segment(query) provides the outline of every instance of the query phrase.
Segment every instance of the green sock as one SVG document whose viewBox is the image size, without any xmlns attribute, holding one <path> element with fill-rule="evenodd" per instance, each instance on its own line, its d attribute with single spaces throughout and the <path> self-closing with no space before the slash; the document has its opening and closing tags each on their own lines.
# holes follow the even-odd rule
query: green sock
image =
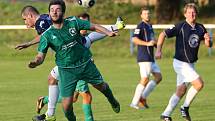
<svg viewBox="0 0 215 121">
<path fill-rule="evenodd" d="M 45 104 L 48 104 L 49 101 L 48 96 L 45 96 L 43 100 L 44 105 Z"/>
<path fill-rule="evenodd" d="M 59 95 L 57 103 L 61 103 L 62 101 L 62 97 Z"/>
<path fill-rule="evenodd" d="M 63 110 L 65 115 L 68 120 L 69 121 L 76 121 L 76 116 L 74 114 L 73 109 L 71 109 L 66 111 L 64 110 Z"/>
<path fill-rule="evenodd" d="M 91 107 L 91 104 L 82 104 L 82 108 L 84 112 L 85 117 L 85 121 L 94 121 Z"/>
<path fill-rule="evenodd" d="M 111 105 L 116 103 L 116 100 L 113 95 L 111 90 L 108 85 L 109 84 L 106 84 L 106 88 L 105 89 L 101 91 L 107 98 L 108 100 L 111 104 Z"/>
</svg>

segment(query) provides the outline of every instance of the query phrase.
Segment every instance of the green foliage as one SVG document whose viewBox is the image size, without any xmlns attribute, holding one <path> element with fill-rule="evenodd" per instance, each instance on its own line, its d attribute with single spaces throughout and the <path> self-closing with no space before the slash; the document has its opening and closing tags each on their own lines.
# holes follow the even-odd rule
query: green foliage
<svg viewBox="0 0 215 121">
<path fill-rule="evenodd" d="M 91 15 L 91 19 L 93 23 L 108 24 L 114 24 L 118 15 L 122 16 L 124 20 L 127 24 L 137 24 L 141 21 L 139 12 L 141 6 L 133 6 L 130 2 L 129 4 L 123 3 L 115 3 L 111 0 L 98 0 L 96 4 L 91 9 L 86 9 L 74 3 L 67 3 L 67 9 L 66 16 L 77 15 L 83 12 L 87 12 Z M 18 52 L 14 50 L 15 45 L 32 40 L 36 36 L 36 32 L 33 29 L 29 30 L 1 30 L 0 36 L 1 34 L 0 41 L 0 57 L 7 57 L 12 55 L 20 57 L 23 56 L 29 56 L 37 50 L 35 45 L 33 48 L 22 51 L 18 51 Z M 133 55 L 130 54 L 130 34 L 128 29 L 121 31 L 119 36 L 112 38 L 108 37 L 100 42 L 98 42 L 92 46 L 92 51 L 95 56 L 100 56 L 104 57 L 108 56 L 111 57 L 116 56 L 127 57 L 136 56 L 136 46 L 135 49 L 135 54 Z M 31 5 L 36 7 L 41 13 L 48 13 L 48 2 L 16 2 L 16 4 L 9 2 L 4 1 L 0 1 L 0 6 L 2 9 L 0 13 L 0 20 L 0 24 L 6 24 L 14 25 L 18 24 L 23 25 L 23 21 L 21 17 L 20 12 L 23 7 L 27 5 Z M 174 39 L 167 39 L 164 45 L 164 57 L 169 57 L 167 58 L 173 57 L 174 51 Z M 206 57 L 208 52 L 205 47 L 201 47 L 198 55 Z M 155 20 L 154 17 L 153 7 L 149 7 L 152 11 L 152 22 Z M 155 30 L 157 38 L 162 30 Z M 9 51 L 6 54 L 5 51 Z"/>
</svg>

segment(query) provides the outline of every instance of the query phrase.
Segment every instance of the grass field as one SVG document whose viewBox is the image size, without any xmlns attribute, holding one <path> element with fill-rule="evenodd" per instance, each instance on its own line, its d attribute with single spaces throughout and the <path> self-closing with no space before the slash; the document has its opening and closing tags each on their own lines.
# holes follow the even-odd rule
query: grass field
<svg viewBox="0 0 215 121">
<path fill-rule="evenodd" d="M 149 97 L 148 101 L 150 108 L 146 110 L 136 110 L 129 107 L 136 85 L 139 79 L 139 72 L 135 57 L 133 56 L 128 58 L 112 57 L 113 58 L 96 57 L 95 62 L 103 75 L 112 88 L 113 92 L 121 103 L 121 111 L 118 115 L 114 113 L 102 94 L 92 88 L 91 89 L 93 96 L 93 112 L 96 121 L 159 121 L 159 117 L 167 104 L 170 97 L 175 89 L 175 74 L 172 67 L 172 59 L 164 59 L 158 62 L 161 68 L 163 75 L 163 80 L 160 84 Z M 54 65 L 53 57 L 49 57 L 43 65 L 35 69 L 30 69 L 26 67 L 29 60 L 33 59 L 32 57 L 26 58 L 19 58 L 15 61 L 11 55 L 11 58 L 0 59 L 0 71 L 1 75 L 0 88 L 0 121 L 30 121 L 32 116 L 35 115 L 35 102 L 37 97 L 43 95 L 47 95 L 47 75 Z M 215 119 L 214 111 L 215 107 L 214 100 L 215 100 L 214 91 L 215 84 L 214 80 L 215 76 L 213 73 L 215 67 L 213 58 L 200 58 L 200 60 L 196 66 L 198 71 L 202 76 L 205 81 L 205 86 L 202 92 L 197 97 L 193 103 L 190 111 L 193 121 L 214 121 Z M 81 97 L 78 102 L 74 104 L 77 121 L 84 121 L 83 114 L 81 107 Z M 58 105 L 57 112 L 57 121 L 66 121 L 62 112 L 61 105 Z M 178 105 L 172 116 L 174 121 L 183 121 L 179 114 Z"/>
</svg>

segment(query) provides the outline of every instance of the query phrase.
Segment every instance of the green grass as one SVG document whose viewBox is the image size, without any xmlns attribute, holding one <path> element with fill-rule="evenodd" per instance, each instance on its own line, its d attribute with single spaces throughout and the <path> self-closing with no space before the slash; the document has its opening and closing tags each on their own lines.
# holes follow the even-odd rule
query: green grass
<svg viewBox="0 0 215 121">
<path fill-rule="evenodd" d="M 139 79 L 139 68 L 136 62 L 136 47 L 134 55 L 130 55 L 129 44 L 129 30 L 124 30 L 120 32 L 120 36 L 110 39 L 109 37 L 102 41 L 97 43 L 92 46 L 92 51 L 95 58 L 95 62 L 106 80 L 110 85 L 114 93 L 121 103 L 122 109 L 120 114 L 116 114 L 114 113 L 102 94 L 92 88 L 91 89 L 93 96 L 93 112 L 96 121 L 159 121 L 159 117 L 167 104 L 170 96 L 171 96 L 175 89 L 175 74 L 172 67 L 172 59 L 174 45 L 174 41 L 168 40 L 165 43 L 163 48 L 165 59 L 158 62 L 161 68 L 163 75 L 163 81 L 148 98 L 150 109 L 142 111 L 131 109 L 128 105 L 130 104 L 134 91 Z M 0 45 L 0 75 L 1 79 L 0 84 L 0 121 L 29 121 L 34 114 L 35 116 L 35 108 L 36 98 L 39 96 L 48 94 L 47 76 L 54 65 L 54 61 L 53 53 L 48 55 L 48 57 L 43 65 L 35 69 L 31 69 L 27 68 L 28 62 L 33 59 L 36 52 L 36 46 L 25 50 L 19 51 L 14 50 L 15 45 L 23 42 L 30 41 L 37 33 L 33 30 L 1 30 Z M 213 72 L 215 67 L 214 62 L 215 56 L 209 57 L 207 55 L 207 49 L 203 46 L 201 46 L 199 54 L 200 60 L 197 64 L 197 69 L 199 73 L 205 81 L 205 87 L 193 103 L 190 110 L 194 121 L 212 121 L 215 119 L 214 112 L 215 107 L 214 104 L 214 89 L 215 85 Z M 93 22 L 103 24 L 110 24 L 115 23 L 115 18 L 120 14 L 128 24 L 136 24 L 140 21 L 139 14 L 139 7 L 128 4 L 114 4 L 110 7 L 109 4 L 103 5 L 98 2 L 98 4 L 90 10 Z M 32 5 L 37 7 L 41 13 L 47 13 L 47 9 L 48 3 L 32 2 L 17 2 L 17 4 L 13 4 L 9 2 L 0 1 L 0 6 L 2 9 L 0 20 L 0 24 L 23 24 L 20 14 L 20 10 L 26 5 Z M 76 5 L 68 5 L 68 7 L 66 15 L 76 15 L 86 10 Z M 74 106 L 77 117 L 77 121 L 84 121 L 83 114 L 81 107 L 81 97 L 78 102 Z M 62 108 L 58 104 L 57 111 L 57 121 L 66 121 L 62 112 Z M 174 121 L 182 121 L 177 107 L 173 114 Z M 212 23 L 212 17 L 201 18 L 201 22 Z M 157 37 L 160 30 L 155 32 Z"/>
<path fill-rule="evenodd" d="M 134 56 L 129 57 L 96 57 L 95 62 L 106 80 L 110 85 L 114 93 L 120 102 L 121 104 L 121 111 L 118 115 L 114 113 L 102 94 L 91 87 L 91 91 L 93 96 L 93 102 L 92 104 L 94 116 L 96 121 L 159 121 L 159 117 L 167 104 L 169 98 L 175 90 L 175 74 L 172 67 L 172 59 L 164 59 L 158 62 L 161 68 L 163 75 L 163 80 L 150 96 L 148 100 L 150 107 L 148 110 L 136 110 L 132 109 L 128 106 L 130 103 L 137 83 L 139 79 L 139 69 Z M 49 72 L 54 66 L 53 57 L 49 56 L 43 65 L 35 69 L 31 69 L 27 68 L 27 63 L 34 57 L 13 58 L 11 55 L 11 58 L 4 58 L 0 60 L 0 71 L 1 75 L 0 90 L 1 94 L 0 99 L 0 121 L 29 121 L 34 114 L 35 116 L 35 102 L 37 97 L 39 96 L 48 94 L 47 83 L 47 76 Z M 214 58 L 200 58 L 200 59 L 196 66 L 199 73 L 205 81 L 205 86 L 201 93 L 197 97 L 193 103 L 190 110 L 191 115 L 194 121 L 212 121 L 215 119 L 214 112 L 214 99 L 215 101 L 214 92 L 215 83 L 214 81 L 215 75 L 213 75 L 214 67 Z M 81 107 L 81 96 L 78 102 L 74 106 L 78 121 L 84 121 L 83 114 Z M 57 121 L 66 121 L 62 112 L 60 104 L 57 108 Z M 179 114 L 178 106 L 172 116 L 175 121 L 183 121 Z"/>
</svg>

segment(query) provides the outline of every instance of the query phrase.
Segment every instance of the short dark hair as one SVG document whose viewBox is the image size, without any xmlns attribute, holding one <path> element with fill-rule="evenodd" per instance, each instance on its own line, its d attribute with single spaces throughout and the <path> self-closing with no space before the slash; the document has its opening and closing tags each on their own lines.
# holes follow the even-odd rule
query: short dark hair
<svg viewBox="0 0 215 121">
<path fill-rule="evenodd" d="M 78 15 L 78 18 L 82 17 L 83 18 L 88 18 L 86 19 L 90 20 L 90 15 L 87 13 L 82 13 Z"/>
<path fill-rule="evenodd" d="M 51 0 L 49 4 L 49 9 L 48 7 L 50 13 L 50 9 L 51 5 L 60 5 L 62 9 L 63 15 L 65 13 L 66 7 L 65 2 L 62 0 Z"/>
<path fill-rule="evenodd" d="M 147 10 L 149 10 L 149 7 L 145 6 L 144 5 L 141 9 L 140 13 L 141 15 L 142 11 Z"/>
<path fill-rule="evenodd" d="M 34 7 L 30 5 L 28 5 L 24 7 L 21 12 L 21 15 L 25 15 L 30 12 L 36 14 L 40 14 L 38 10 Z"/>
</svg>

